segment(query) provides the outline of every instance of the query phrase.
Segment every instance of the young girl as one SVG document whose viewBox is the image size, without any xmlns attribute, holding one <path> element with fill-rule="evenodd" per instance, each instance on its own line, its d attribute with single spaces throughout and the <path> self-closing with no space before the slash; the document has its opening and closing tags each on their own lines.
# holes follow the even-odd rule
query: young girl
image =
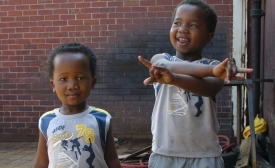
<svg viewBox="0 0 275 168">
<path fill-rule="evenodd" d="M 121 167 L 119 162 L 114 143 L 110 121 L 111 117 L 107 111 L 92 106 L 86 105 L 86 100 L 94 86 L 96 82 L 95 72 L 96 70 L 96 58 L 93 52 L 87 46 L 77 43 L 65 43 L 55 49 L 50 56 L 48 60 L 50 81 L 53 90 L 62 102 L 62 107 L 50 111 L 43 114 L 39 120 L 39 126 L 40 132 L 36 159 L 34 164 L 34 168 L 67 168 L 71 167 L 84 168 L 117 168 Z"/>
</svg>

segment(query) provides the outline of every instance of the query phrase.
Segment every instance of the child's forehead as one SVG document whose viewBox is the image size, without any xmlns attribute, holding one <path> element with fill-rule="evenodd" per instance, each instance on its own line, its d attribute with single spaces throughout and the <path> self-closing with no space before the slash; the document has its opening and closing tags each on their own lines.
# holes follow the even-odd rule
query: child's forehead
<svg viewBox="0 0 275 168">
<path fill-rule="evenodd" d="M 54 67 L 57 68 L 56 66 L 75 66 L 76 64 L 78 65 L 82 65 L 84 67 L 89 67 L 89 62 L 88 57 L 81 53 L 61 53 L 56 55 L 53 61 Z"/>
<path fill-rule="evenodd" d="M 173 19 L 181 19 L 182 17 L 186 17 L 190 19 L 197 18 L 199 18 L 199 20 L 205 19 L 206 14 L 204 10 L 200 7 L 195 5 L 187 4 L 182 4 L 182 5 L 178 7 L 175 14 L 175 18 Z"/>
<path fill-rule="evenodd" d="M 195 5 L 189 4 L 183 4 L 179 6 L 178 7 L 176 11 L 176 13 L 180 13 L 178 12 L 182 13 L 189 12 L 191 11 L 195 13 L 202 13 L 205 11 L 200 7 Z"/>
<path fill-rule="evenodd" d="M 76 53 L 64 52 L 66 53 L 62 53 L 56 54 L 56 55 L 54 59 L 54 62 L 61 61 L 71 61 L 82 60 L 86 61 L 88 60 L 87 56 L 86 56 L 82 53 Z"/>
</svg>

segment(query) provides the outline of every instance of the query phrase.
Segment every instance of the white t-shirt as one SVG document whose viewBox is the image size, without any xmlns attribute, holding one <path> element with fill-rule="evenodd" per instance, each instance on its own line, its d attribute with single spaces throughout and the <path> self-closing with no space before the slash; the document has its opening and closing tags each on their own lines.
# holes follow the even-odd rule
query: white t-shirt
<svg viewBox="0 0 275 168">
<path fill-rule="evenodd" d="M 89 106 L 88 109 L 80 113 L 72 115 L 65 115 L 61 114 L 59 108 L 48 112 L 42 115 L 39 120 L 39 128 L 42 133 L 47 141 L 47 149 L 49 160 L 49 168 L 89 168 L 94 166 L 96 168 L 107 168 L 104 158 L 104 154 L 106 145 L 106 138 L 110 123 L 111 116 L 105 111 L 101 109 Z"/>
</svg>

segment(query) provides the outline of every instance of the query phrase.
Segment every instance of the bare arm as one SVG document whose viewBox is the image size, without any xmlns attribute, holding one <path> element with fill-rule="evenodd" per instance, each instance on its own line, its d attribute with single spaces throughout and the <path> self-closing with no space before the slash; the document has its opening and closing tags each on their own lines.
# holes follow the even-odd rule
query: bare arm
<svg viewBox="0 0 275 168">
<path fill-rule="evenodd" d="M 213 71 L 214 65 L 195 64 L 194 63 L 186 62 L 173 62 L 168 60 L 167 57 L 162 54 L 156 54 L 158 55 L 154 55 L 151 60 L 150 63 L 155 66 L 160 66 L 165 65 L 167 69 L 168 69 L 172 72 L 177 74 L 181 74 L 190 75 L 195 77 L 200 78 L 211 76 L 214 76 Z"/>
<path fill-rule="evenodd" d="M 140 56 L 138 58 L 146 67 L 150 68 L 152 65 L 157 66 L 161 66 L 165 65 L 166 68 L 170 71 L 174 73 L 181 74 L 190 75 L 199 78 L 210 77 L 208 76 L 217 77 L 223 80 L 228 83 L 232 80 L 238 80 L 243 81 L 245 78 L 242 76 L 236 76 L 237 73 L 249 73 L 253 72 L 253 69 L 247 68 L 239 68 L 232 62 L 227 59 L 224 60 L 224 61 L 217 65 L 210 65 L 196 64 L 185 62 L 172 62 L 167 59 L 163 54 L 158 54 L 154 56 L 153 56 L 150 62 Z M 149 83 L 154 82 L 154 79 L 147 79 L 148 84 Z M 150 73 L 152 73 L 151 70 Z"/>
<path fill-rule="evenodd" d="M 148 84 L 150 83 L 157 82 L 165 84 L 171 84 L 179 87 L 183 89 L 202 96 L 212 96 L 218 93 L 222 89 L 223 85 L 223 80 L 230 84 L 230 79 L 237 80 L 244 80 L 244 77 L 240 76 L 236 76 L 237 73 L 249 73 L 253 72 L 253 69 L 239 68 L 232 62 L 231 62 L 226 59 L 221 63 L 217 65 L 210 65 L 196 64 L 185 62 L 174 62 L 170 61 L 162 54 L 158 54 L 153 56 L 150 62 L 140 56 L 138 57 L 139 61 L 149 68 L 149 77 L 144 80 L 144 84 Z"/>
<path fill-rule="evenodd" d="M 36 157 L 33 168 L 48 168 L 49 161 L 47 151 L 46 140 L 41 132 L 39 132 L 39 138 L 37 152 Z"/>
<path fill-rule="evenodd" d="M 106 162 L 109 168 L 121 168 L 121 165 L 119 161 L 115 146 L 114 139 L 112 132 L 112 127 L 110 124 L 109 129 L 107 134 L 106 143 L 106 148 L 104 156 Z"/>
</svg>

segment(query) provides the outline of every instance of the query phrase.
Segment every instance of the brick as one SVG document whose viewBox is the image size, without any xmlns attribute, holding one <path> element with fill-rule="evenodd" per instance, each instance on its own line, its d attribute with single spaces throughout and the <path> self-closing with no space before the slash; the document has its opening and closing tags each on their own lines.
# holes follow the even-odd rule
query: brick
<svg viewBox="0 0 275 168">
<path fill-rule="evenodd" d="M 23 135 L 28 134 L 32 134 L 34 132 L 30 129 L 18 129 L 18 133 L 21 134 L 25 134 Z"/>
<path fill-rule="evenodd" d="M 145 7 L 150 6 L 155 6 L 156 5 L 156 1 L 155 1 L 141 0 L 140 2 L 140 6 L 147 6 Z"/>
<path fill-rule="evenodd" d="M 116 12 L 119 13 L 120 12 L 125 13 L 123 12 L 131 13 L 132 12 L 132 8 L 130 7 L 116 7 Z"/>
<path fill-rule="evenodd" d="M 62 20 L 71 20 L 76 19 L 75 15 L 61 15 L 60 18 Z"/>
<path fill-rule="evenodd" d="M 130 1 L 124 1 L 124 6 L 140 6 L 140 1 L 128 0 Z"/>
<path fill-rule="evenodd" d="M 10 134 L 18 134 L 18 129 L 14 128 L 8 128 L 4 129 L 5 131 L 5 133 Z"/>
<path fill-rule="evenodd" d="M 12 128 L 25 128 L 26 123 L 25 125 L 25 123 L 21 123 L 17 122 L 19 123 L 12 123 Z"/>
<path fill-rule="evenodd" d="M 38 22 L 37 25 L 39 27 L 43 26 L 42 27 L 48 26 L 46 27 L 51 26 L 53 26 L 53 22 L 51 21 L 41 21 L 43 22 Z"/>
<path fill-rule="evenodd" d="M 108 14 L 108 18 L 123 18 L 124 14 L 122 13 L 111 13 L 113 14 Z"/>
<path fill-rule="evenodd" d="M 217 0 L 208 0 L 207 3 L 210 4 L 222 4 L 221 1 Z"/>
<path fill-rule="evenodd" d="M 1 11 L 14 11 L 15 10 L 15 6 L 11 5 L 7 6 L 9 5 L 3 5 L 5 6 L 0 6 Z"/>
<path fill-rule="evenodd" d="M 22 11 L 9 11 L 8 14 L 8 16 L 13 17 L 19 16 L 23 16 L 22 13 Z"/>
<path fill-rule="evenodd" d="M 51 27 L 45 27 L 45 31 L 48 32 L 56 32 L 60 31 L 60 28 L 58 27 L 53 27 L 55 26 Z"/>
<path fill-rule="evenodd" d="M 92 2 L 91 5 L 93 7 L 106 7 L 107 6 L 107 2 Z"/>
<path fill-rule="evenodd" d="M 38 127 L 37 123 L 26 123 L 26 128 L 37 128 Z"/>
<path fill-rule="evenodd" d="M 38 14 L 37 11 L 33 10 L 29 11 L 23 11 L 23 15 L 21 16 L 36 16 Z M 40 15 L 40 14 L 39 13 L 39 15 Z"/>
<path fill-rule="evenodd" d="M 22 122 L 27 123 L 32 121 L 31 118 L 32 117 L 18 117 L 18 122 Z"/>
<path fill-rule="evenodd" d="M 45 6 L 40 4 L 36 4 L 38 5 L 30 5 L 30 9 L 34 10 L 45 9 Z"/>
<path fill-rule="evenodd" d="M 28 5 L 23 5 L 19 6 L 15 6 L 15 10 L 19 11 L 28 10 L 30 9 L 30 6 Z"/>
<path fill-rule="evenodd" d="M 17 122 L 17 117 L 4 117 L 4 122 Z"/>
<path fill-rule="evenodd" d="M 87 19 L 91 19 L 91 14 L 77 14 L 76 17 L 76 19 L 82 19 L 80 20 L 84 19 L 82 20 Z"/>
<path fill-rule="evenodd" d="M 96 7 L 92 7 L 94 8 L 86 8 L 84 9 L 84 13 L 90 13 L 92 14 L 96 13 L 100 13 L 100 8 Z"/>
<path fill-rule="evenodd" d="M 132 12 L 147 12 L 147 8 L 143 7 L 132 7 Z"/>
<path fill-rule="evenodd" d="M 59 9 L 60 5 L 59 7 L 59 4 L 47 3 L 49 4 L 44 4 L 45 9 Z M 49 0 L 47 1 L 51 1 L 53 0 Z M 42 0 L 40 0 L 40 1 L 41 1 Z"/>
<path fill-rule="evenodd" d="M 60 7 L 63 8 L 67 9 L 71 8 L 75 8 L 75 3 L 64 3 L 60 4 Z"/>
<path fill-rule="evenodd" d="M 37 2 L 37 0 L 22 0 L 23 4 L 36 4 Z"/>
<path fill-rule="evenodd" d="M 10 72 L 21 72 L 25 69 L 21 67 L 14 67 L 16 68 L 12 67 L 10 68 Z"/>
<path fill-rule="evenodd" d="M 153 7 L 148 7 L 148 11 L 151 12 L 149 11 L 153 12 L 158 11 L 163 11 L 164 7 L 163 9 L 163 6 L 155 6 Z"/>
<path fill-rule="evenodd" d="M 89 2 L 85 3 L 84 2 L 82 3 L 78 3 L 80 2 L 76 3 L 76 8 L 87 8 L 91 7 L 91 3 L 87 3 Z"/>
<path fill-rule="evenodd" d="M 1 22 L 11 22 L 15 21 L 15 18 L 13 17 L 1 17 Z"/>
<path fill-rule="evenodd" d="M 69 10 L 67 9 L 55 9 L 57 10 L 53 10 L 53 15 L 57 15 L 57 16 L 61 15 L 65 15 L 69 14 Z"/>
<path fill-rule="evenodd" d="M 2 39 L 6 39 L 10 36 L 7 34 L 0 34 L 0 38 Z"/>
<path fill-rule="evenodd" d="M 171 1 L 163 0 L 158 0 L 156 4 L 156 5 L 163 6 L 167 5 L 171 5 Z"/>
</svg>

